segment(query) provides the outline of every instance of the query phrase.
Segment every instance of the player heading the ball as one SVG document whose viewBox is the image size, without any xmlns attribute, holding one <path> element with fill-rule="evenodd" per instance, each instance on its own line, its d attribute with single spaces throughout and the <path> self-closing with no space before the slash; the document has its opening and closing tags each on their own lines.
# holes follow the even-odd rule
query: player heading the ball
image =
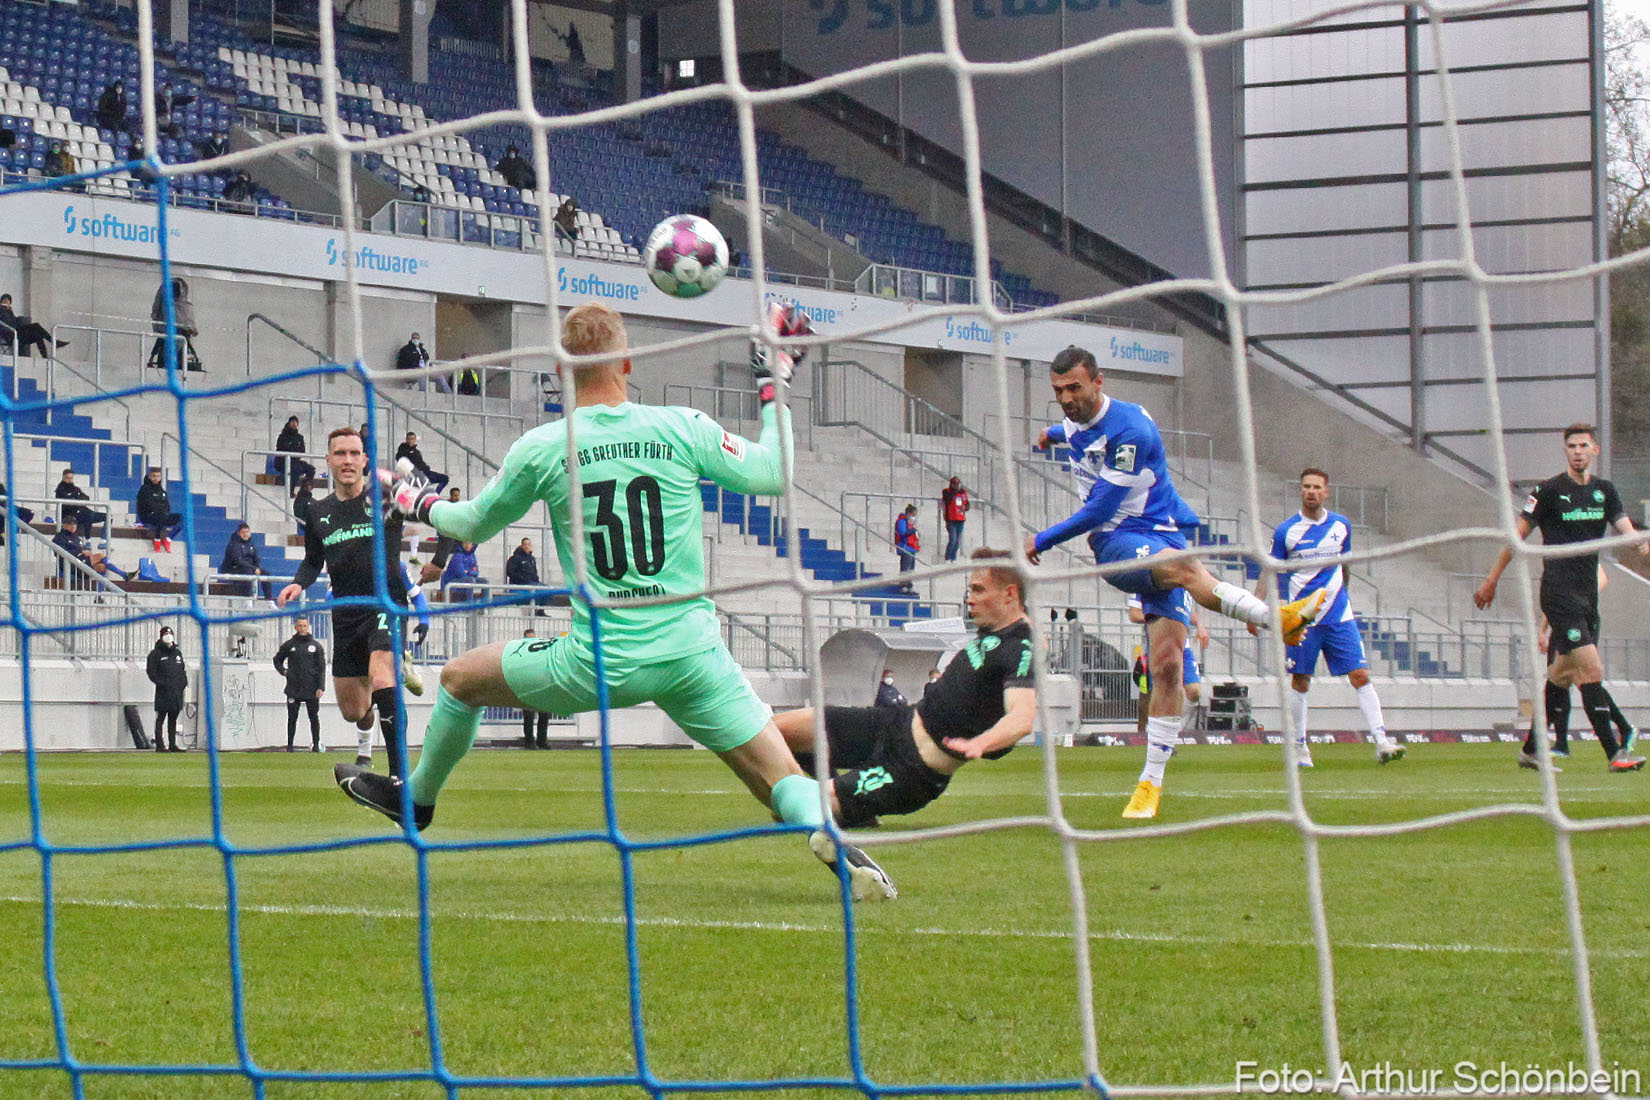
<svg viewBox="0 0 1650 1100">
<path fill-rule="evenodd" d="M 1219 581 L 1195 558 L 1151 562 L 1146 559 L 1187 547 L 1183 531 L 1201 522 L 1195 512 L 1178 496 L 1170 477 L 1160 431 L 1143 407 L 1115 399 L 1103 392 L 1103 377 L 1091 352 L 1072 345 L 1058 354 L 1050 366 L 1051 385 L 1066 419 L 1041 431 L 1038 447 L 1060 442 L 1069 448 L 1068 467 L 1084 503 L 1074 515 L 1027 539 L 1024 552 L 1034 564 L 1047 549 L 1085 533 L 1098 564 L 1139 560 L 1141 568 L 1106 574 L 1105 579 L 1118 590 L 1138 594 L 1146 617 L 1152 682 L 1148 706 L 1146 763 L 1123 817 L 1152 818 L 1158 812 L 1165 769 L 1179 737 L 1183 718 L 1182 657 L 1190 615 L 1181 597 L 1182 588 L 1199 605 L 1256 626 L 1270 625 L 1272 612 L 1265 602 L 1237 585 Z M 1325 597 L 1321 590 L 1281 607 L 1280 622 L 1286 643 L 1295 644 L 1317 615 Z"/>
<path fill-rule="evenodd" d="M 632 368 L 623 318 L 609 307 L 597 304 L 573 308 L 564 322 L 563 346 L 569 354 L 604 358 L 574 368 L 576 438 L 580 485 L 575 499 L 568 473 L 568 431 L 561 421 L 535 427 L 512 445 L 499 471 L 473 501 L 445 501 L 413 472 L 392 479 L 396 511 L 447 536 L 478 543 L 494 537 L 542 499 L 551 517 L 563 576 L 576 577 L 575 553 L 582 554 L 591 585 L 606 598 L 683 597 L 675 602 L 637 606 L 624 603 L 599 611 L 601 652 L 609 701 L 615 708 L 654 702 L 693 739 L 716 752 L 766 806 L 787 824 L 824 825 L 819 785 L 801 770 L 772 719 L 726 648 L 706 585 L 702 546 L 702 477 L 742 494 L 778 494 L 784 489 L 781 446 L 790 436 L 789 413 L 774 401 L 774 380 L 787 381 L 803 349 L 756 344 L 752 359 L 762 405 L 760 438 L 754 442 L 727 432 L 697 409 L 632 405 L 625 389 Z M 599 708 L 595 642 L 589 603 L 574 599 L 572 630 L 558 639 L 515 639 L 470 650 L 445 664 L 418 766 L 408 781 L 415 825 L 421 830 L 431 822 L 438 793 L 475 738 L 483 707 L 499 706 L 570 715 Z M 341 763 L 334 776 L 351 799 L 402 821 L 402 789 L 397 781 Z M 893 898 L 897 892 L 883 871 L 863 852 L 843 847 L 855 898 Z M 780 338 L 809 334 L 808 318 L 792 303 L 774 302 L 768 320 Z M 839 853 L 827 834 L 819 831 L 809 842 L 820 859 L 834 867 Z M 583 509 L 583 544 L 572 542 L 571 509 Z"/>
</svg>

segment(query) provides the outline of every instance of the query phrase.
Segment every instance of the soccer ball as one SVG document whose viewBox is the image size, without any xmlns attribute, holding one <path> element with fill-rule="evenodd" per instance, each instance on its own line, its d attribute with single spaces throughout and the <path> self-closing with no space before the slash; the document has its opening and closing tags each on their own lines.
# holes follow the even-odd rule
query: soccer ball
<svg viewBox="0 0 1650 1100">
<path fill-rule="evenodd" d="M 720 231 L 706 219 L 691 215 L 666 217 L 650 233 L 644 252 L 644 260 L 649 278 L 663 292 L 681 298 L 694 298 L 712 291 L 725 276 L 729 260 L 728 246 Z"/>
</svg>

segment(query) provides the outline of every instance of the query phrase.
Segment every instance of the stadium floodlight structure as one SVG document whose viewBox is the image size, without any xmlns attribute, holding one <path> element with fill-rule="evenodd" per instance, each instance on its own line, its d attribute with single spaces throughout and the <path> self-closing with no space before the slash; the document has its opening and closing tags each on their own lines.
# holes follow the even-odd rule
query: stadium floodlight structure
<svg viewBox="0 0 1650 1100">
<path fill-rule="evenodd" d="M 1082 1032 L 1082 1060 L 1067 1074 L 1045 1080 L 887 1083 L 868 1062 L 860 1043 L 858 926 L 844 879 L 841 890 L 847 1042 L 838 1074 L 713 1081 L 672 1080 L 657 1072 L 650 1051 L 638 925 L 637 854 L 771 834 L 774 827 L 644 841 L 626 834 L 619 822 L 608 714 L 602 714 L 603 822 L 599 829 L 536 839 L 608 844 L 619 859 L 628 990 L 630 1065 L 624 1072 L 531 1076 L 459 1073 L 444 1053 L 443 999 L 433 973 L 437 953 L 430 862 L 518 847 L 520 840 L 448 841 L 415 833 L 299 846 L 234 842 L 225 828 L 222 762 L 215 730 L 207 733 L 211 835 L 135 845 L 65 845 L 52 841 L 32 707 L 26 712 L 29 836 L 0 849 L 39 858 L 44 942 L 43 974 L 56 1044 L 52 1057 L 0 1061 L 0 1074 L 50 1070 L 67 1074 L 78 1097 L 103 1076 L 244 1078 L 255 1097 L 277 1083 L 421 1082 L 455 1097 L 470 1089 L 592 1089 L 631 1085 L 655 1096 L 689 1092 L 826 1089 L 867 1095 L 1084 1091 L 1123 1096 L 1171 1096 L 1232 1091 L 1232 1082 L 1134 1082 L 1110 1077 L 1097 1023 L 1089 900 L 1080 857 L 1086 845 L 1144 841 L 1258 823 L 1283 825 L 1299 833 L 1304 854 L 1324 1065 L 1341 1063 L 1336 952 L 1326 914 L 1321 850 L 1325 839 L 1385 837 L 1494 818 L 1532 816 L 1552 826 L 1587 1071 L 1604 1070 L 1571 844 L 1577 831 L 1650 825 L 1644 816 L 1577 821 L 1562 807 L 1543 740 L 1540 801 L 1507 803 L 1376 826 L 1331 825 L 1313 818 L 1289 749 L 1280 758 L 1288 804 L 1282 809 L 1165 823 L 1122 832 L 1078 828 L 1063 809 L 1058 752 L 1043 754 L 1044 813 L 855 838 L 858 842 L 915 851 L 937 839 L 1027 828 L 1046 830 L 1060 845 L 1074 951 L 1070 989 Z M 1044 317 L 1093 312 L 1182 290 L 1213 295 L 1226 305 L 1230 322 L 1230 378 L 1246 473 L 1244 551 L 1260 562 L 1269 582 L 1282 564 L 1266 556 L 1245 321 L 1246 308 L 1313 304 L 1377 285 L 1446 276 L 1462 286 L 1470 340 L 1486 401 L 1491 468 L 1498 483 L 1510 482 L 1491 298 L 1511 288 L 1588 285 L 1606 269 L 1598 264 L 1539 274 L 1494 275 L 1480 261 L 1450 68 L 1448 21 L 1507 6 L 1505 1 L 1413 4 L 1412 36 L 1433 46 L 1437 93 L 1450 255 L 1413 257 L 1308 288 L 1245 291 L 1234 276 L 1217 197 L 1206 55 L 1392 6 L 1375 2 L 1323 3 L 1224 34 L 1199 35 L 1189 23 L 1188 0 L 1173 0 L 1166 25 L 1075 43 L 1034 58 L 989 67 L 996 79 L 1124 52 L 1148 42 L 1182 51 L 1191 84 L 1201 234 L 1211 275 L 1122 290 L 1028 314 L 1007 314 L 990 301 L 937 308 L 991 327 L 996 393 L 1009 409 L 1006 332 Z M 393 1071 L 298 1070 L 265 1066 L 248 1028 L 240 883 L 246 861 L 276 855 L 314 857 L 339 848 L 369 853 L 404 844 L 414 858 L 427 1061 Z M 235 1059 L 198 1065 L 102 1063 L 93 1048 L 71 1040 L 57 938 L 58 870 L 64 859 L 177 847 L 203 850 L 221 857 Z M 986 71 L 958 46 L 958 3 L 937 3 L 938 52 L 789 88 L 757 91 L 742 82 L 733 0 L 717 3 L 725 78 L 721 83 L 573 115 L 545 116 L 533 103 L 525 0 L 512 0 L 518 103 L 486 116 L 432 124 L 422 132 L 444 134 L 506 119 L 531 128 L 547 286 L 544 340 L 508 353 L 559 359 L 560 306 L 548 197 L 554 170 L 546 139 L 556 131 L 703 99 L 725 98 L 736 108 L 746 189 L 760 193 L 754 110 L 903 67 L 939 67 L 953 78 L 960 109 L 975 276 L 983 286 L 990 280 L 990 244 L 983 198 L 975 84 Z M 222 387 L 183 387 L 170 352 L 167 380 L 99 399 L 145 392 L 172 396 L 185 455 L 192 418 L 251 389 L 280 385 L 318 369 L 360 386 L 369 404 L 383 376 L 365 365 L 360 288 L 354 262 L 362 232 L 345 201 L 343 265 L 350 361 Z M 318 5 L 325 131 L 222 158 L 225 167 L 304 145 L 354 153 L 392 148 L 415 134 L 351 141 L 340 126 L 333 4 Z M 1543 554 L 1515 540 L 1512 501 L 1503 498 L 1497 528 L 1453 530 L 1345 558 L 1357 562 L 1472 539 L 1499 540 L 1515 547 L 1524 629 L 1535 635 L 1529 564 Z M 814 616 L 815 600 L 869 584 L 826 585 L 809 579 L 793 555 L 781 570 L 740 587 L 769 587 L 800 601 L 814 652 L 822 640 Z M 749 295 L 751 324 L 738 333 L 778 346 L 778 335 L 761 323 L 767 293 L 758 208 L 747 211 L 753 277 L 748 287 L 725 286 L 719 293 Z M 155 151 L 153 14 L 149 0 L 139 0 L 144 147 Z M 149 156 L 143 166 L 156 174 L 158 262 L 169 286 L 166 222 L 169 180 L 194 168 Z M 635 359 L 709 345 L 729 334 L 717 330 L 633 349 Z M 14 416 L 37 406 L 0 396 L 8 464 L 17 455 Z M 1039 582 L 1060 572 L 1035 570 L 1021 559 L 1033 622 L 1040 621 Z M 581 556 L 570 597 L 603 607 Z M 15 615 L 26 670 L 40 630 Z M 853 340 L 897 326 L 842 328 L 811 342 Z M 409 613 L 391 602 L 380 563 L 377 606 L 399 621 Z M 1314 1076 L 1309 1090 L 1358 1097 L 1359 1089 Z M 190 609 L 204 642 L 213 617 L 195 596 Z M 195 530 L 188 464 L 183 468 L 185 530 Z M 20 571 L 14 558 L 8 571 L 12 608 L 20 607 Z M 427 375 L 495 361 L 500 355 L 442 364 Z M 338 187 L 351 195 L 347 156 L 339 156 Z M 18 185 L 10 190 L 73 185 L 80 177 Z M 1010 513 L 1021 515 L 1011 478 L 1003 495 Z M 1004 458 L 1014 449 L 1009 425 L 999 420 Z M 929 572 L 959 577 L 969 566 L 958 562 Z M 824 698 L 817 662 L 809 679 L 814 698 Z M 176 341 L 175 315 L 168 300 L 166 341 Z M 1282 638 L 1274 638 L 1273 655 L 1282 681 Z M 575 542 L 583 546 L 581 515 L 573 513 Z M 1530 681 L 1541 677 L 1531 646 Z M 1441 1088 L 1418 1095 L 1459 1096 Z"/>
</svg>

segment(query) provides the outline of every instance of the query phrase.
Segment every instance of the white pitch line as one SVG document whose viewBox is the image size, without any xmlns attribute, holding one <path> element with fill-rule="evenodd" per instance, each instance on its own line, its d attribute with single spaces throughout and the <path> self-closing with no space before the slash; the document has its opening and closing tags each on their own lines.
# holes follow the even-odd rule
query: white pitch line
<svg viewBox="0 0 1650 1100">
<path fill-rule="evenodd" d="M 1569 956 L 1569 948 L 1495 944 L 1343 941 L 1335 942 L 1336 948 L 1415 953 Z M 1316 945 L 1310 940 L 1275 940 L 1184 935 L 1111 929 L 1090 932 L 1090 940 L 1198 946 L 1235 946 L 1310 950 Z M 840 925 L 787 922 L 717 920 L 697 918 L 637 917 L 638 927 L 649 927 L 841 935 Z M 932 927 L 894 928 L 859 923 L 855 936 L 882 935 L 932 937 L 960 940 L 984 936 L 1028 939 L 1071 940 L 1070 930 L 1051 929 L 985 928 L 951 929 Z M 281 916 L 353 917 L 392 920 L 417 920 L 418 910 L 340 906 L 242 904 L 239 912 Z M 489 913 L 437 910 L 433 911 L 433 919 L 526 924 L 624 926 L 624 917 L 594 915 Z M 139 902 L 127 899 L 88 899 L 57 897 L 57 905 L 153 912 L 187 911 L 222 914 L 228 910 L 223 904 Z M 1591 956 L 1634 960 L 1650 957 L 1650 949 L 1593 950 Z M 41 898 L 0 894 L 0 903 L 42 905 Z"/>
</svg>

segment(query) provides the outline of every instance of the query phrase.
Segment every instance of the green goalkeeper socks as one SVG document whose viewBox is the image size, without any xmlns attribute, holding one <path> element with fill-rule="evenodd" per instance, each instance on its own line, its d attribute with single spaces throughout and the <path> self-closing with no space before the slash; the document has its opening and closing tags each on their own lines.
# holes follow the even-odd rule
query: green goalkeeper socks
<svg viewBox="0 0 1650 1100">
<path fill-rule="evenodd" d="M 819 826 L 825 823 L 821 809 L 819 784 L 814 779 L 801 775 L 787 775 L 774 784 L 770 799 L 771 807 L 786 824 Z"/>
<path fill-rule="evenodd" d="M 454 768 L 473 745 L 480 724 L 481 709 L 458 702 L 443 689 L 438 690 L 418 764 L 411 777 L 412 800 L 416 805 L 433 806 L 439 792 Z"/>
</svg>

